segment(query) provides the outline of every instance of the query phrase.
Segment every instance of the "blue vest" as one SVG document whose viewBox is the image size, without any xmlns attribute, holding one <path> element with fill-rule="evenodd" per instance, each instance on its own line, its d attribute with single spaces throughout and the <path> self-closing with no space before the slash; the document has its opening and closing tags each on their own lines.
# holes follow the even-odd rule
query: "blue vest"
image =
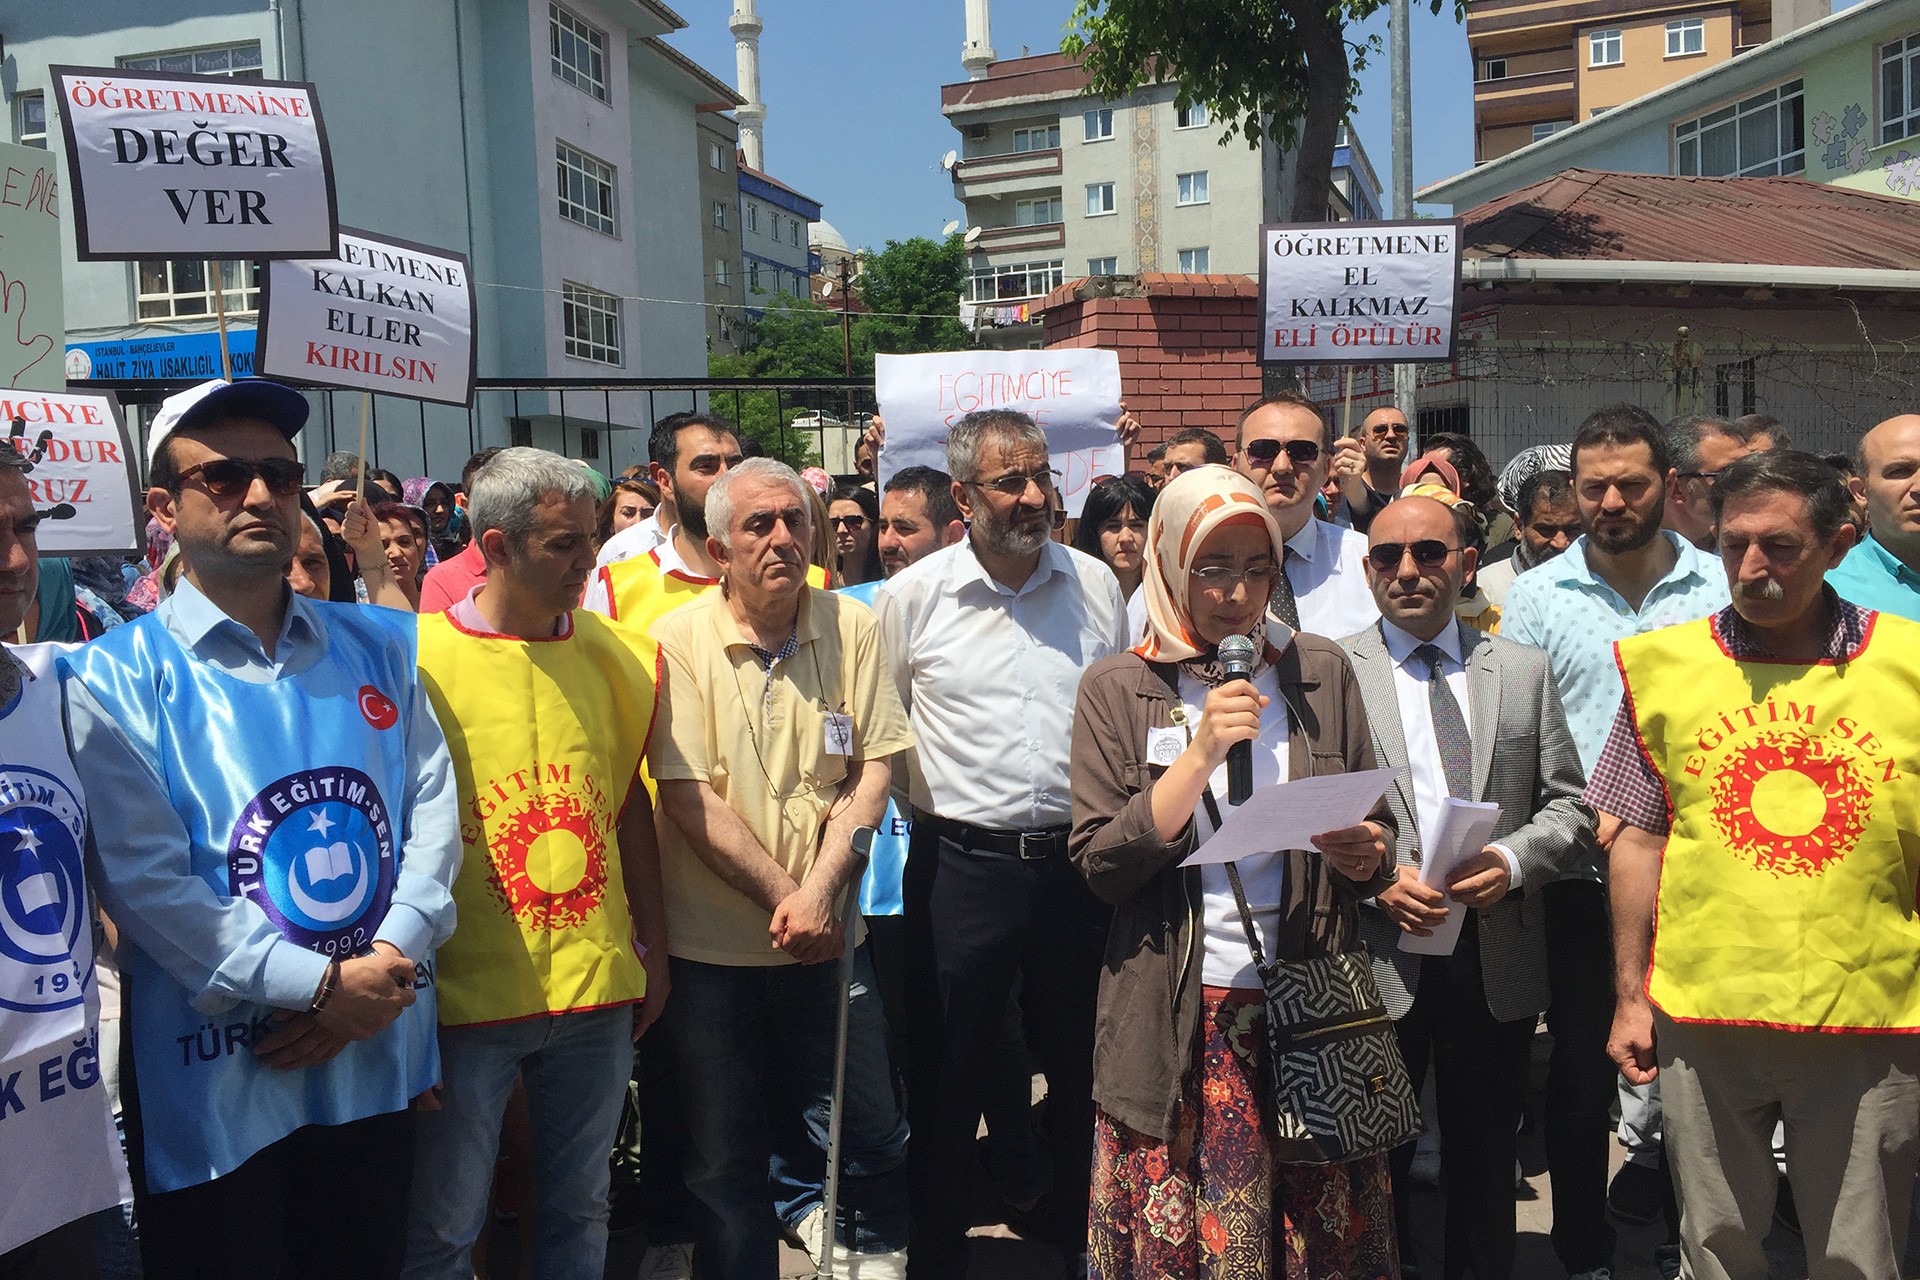
<svg viewBox="0 0 1920 1280">
<path fill-rule="evenodd" d="M 391 903 L 412 782 L 405 742 L 415 686 L 415 619 L 385 610 L 320 603 L 329 638 L 327 657 L 302 673 L 265 684 L 247 683 L 195 660 L 151 614 L 73 652 L 65 665 L 116 720 L 163 783 L 190 837 L 189 868 L 216 898 L 248 898 L 287 941 L 325 955 L 345 957 L 370 944 Z M 416 1001 L 392 1026 L 321 1065 L 286 1072 L 260 1066 L 249 1047 L 271 1031 L 276 1010 L 245 1002 L 211 1018 L 192 1008 L 189 992 L 138 946 L 127 947 L 124 966 L 150 1188 L 157 1193 L 193 1186 L 227 1174 L 265 1147 L 309 1124 L 336 1125 L 405 1108 L 439 1076 L 430 958 L 422 958 Z"/>
<path fill-rule="evenodd" d="M 904 914 L 902 879 L 907 856 L 912 823 L 901 814 L 890 795 L 872 846 L 870 863 L 861 885 L 860 906 L 864 916 L 898 916 Z M 872 608 L 881 582 L 877 580 L 839 589 L 838 593 L 851 597 Z"/>
</svg>

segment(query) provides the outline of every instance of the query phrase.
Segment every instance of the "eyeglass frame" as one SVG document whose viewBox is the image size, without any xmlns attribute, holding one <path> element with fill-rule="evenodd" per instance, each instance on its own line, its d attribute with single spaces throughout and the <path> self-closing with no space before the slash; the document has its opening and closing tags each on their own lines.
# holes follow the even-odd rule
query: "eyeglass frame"
<svg viewBox="0 0 1920 1280">
<path fill-rule="evenodd" d="M 978 489 L 990 489 L 1004 496 L 1017 499 L 1023 496 L 1029 484 L 1039 488 L 1044 495 L 1057 489 L 1056 480 L 1060 475 L 1059 471 L 1048 466 L 1031 473 L 1013 472 L 991 481 L 969 480 L 961 482 L 970 487 Z M 1017 478 L 1021 483 L 1017 489 L 1008 489 L 1007 483 Z"/>
<path fill-rule="evenodd" d="M 1260 570 L 1250 568 L 1235 569 L 1226 565 L 1209 565 L 1190 570 L 1188 575 L 1190 582 L 1210 592 L 1225 597 L 1236 587 L 1244 584 L 1250 587 L 1258 580 L 1271 582 L 1280 570 L 1277 562 L 1270 561 Z"/>
<path fill-rule="evenodd" d="M 279 458 L 251 459 L 223 457 L 208 460 L 181 470 L 175 477 L 171 490 L 176 493 L 188 480 L 199 479 L 201 487 L 215 498 L 228 499 L 245 496 L 256 480 L 262 481 L 273 496 L 281 498 L 297 496 L 304 486 L 305 468 L 298 458 Z M 204 475 L 208 468 L 234 466 L 246 469 L 247 476 L 240 486 L 224 493 Z M 266 474 L 266 467 L 271 464 L 291 466 L 292 470 L 288 477 L 278 484 Z"/>
<path fill-rule="evenodd" d="M 1327 451 L 1322 445 L 1310 440 L 1276 440 L 1268 437 L 1245 441 L 1242 449 L 1253 461 L 1269 469 L 1276 465 L 1281 454 L 1285 453 L 1291 467 L 1310 467 L 1321 460 Z M 1270 445 L 1272 449 L 1271 456 L 1260 456 Z M 1312 450 L 1311 455 L 1302 457 L 1297 451 Z"/>
<path fill-rule="evenodd" d="M 1408 542 L 1382 542 L 1369 547 L 1365 558 L 1377 573 L 1396 573 L 1406 557 L 1411 554 L 1417 569 L 1437 569 L 1444 565 L 1449 556 L 1465 550 L 1464 546 L 1449 546 L 1439 539 L 1421 539 Z M 1394 552 L 1391 563 L 1383 563 L 1377 552 Z M 1439 555 L 1432 555 L 1431 547 L 1439 547 L 1443 549 Z M 1424 547 L 1429 549 L 1425 555 L 1420 551 Z"/>
</svg>

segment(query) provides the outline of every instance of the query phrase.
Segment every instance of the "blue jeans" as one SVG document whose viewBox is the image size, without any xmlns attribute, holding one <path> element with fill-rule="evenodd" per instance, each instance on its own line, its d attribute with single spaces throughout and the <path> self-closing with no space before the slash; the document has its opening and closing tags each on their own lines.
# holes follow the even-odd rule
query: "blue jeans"
<svg viewBox="0 0 1920 1280">
<path fill-rule="evenodd" d="M 470 1252 L 484 1225 L 505 1108 L 516 1074 L 523 1080 L 531 1115 L 534 1152 L 532 1179 L 539 1196 L 534 1221 L 533 1273 L 545 1280 L 601 1280 L 607 1245 L 608 1162 L 632 1065 L 632 1011 L 625 1007 L 531 1018 L 495 1025 L 441 1029 L 441 1110 L 419 1114 L 405 1276 L 410 1280 L 471 1280 Z"/>
<path fill-rule="evenodd" d="M 710 965 L 674 957 L 671 962 L 673 993 L 660 1022 L 676 1060 L 689 1136 L 686 1183 L 696 1202 L 694 1237 L 702 1275 L 712 1280 L 775 1280 L 779 1214 L 796 1221 L 818 1200 L 830 1103 L 839 987 L 839 962 L 763 967 Z M 886 1048 L 886 1029 L 865 947 L 856 952 L 847 1056 L 841 1199 L 854 1244 L 865 1250 L 891 1250 L 906 1245 L 905 1171 L 907 1128 L 893 1086 Z M 776 1144 L 789 1159 L 777 1184 L 770 1189 L 770 1162 Z"/>
</svg>

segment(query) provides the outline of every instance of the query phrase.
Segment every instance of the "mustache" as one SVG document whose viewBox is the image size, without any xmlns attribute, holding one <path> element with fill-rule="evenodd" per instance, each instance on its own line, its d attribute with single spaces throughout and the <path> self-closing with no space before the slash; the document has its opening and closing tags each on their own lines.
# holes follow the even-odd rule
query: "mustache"
<svg viewBox="0 0 1920 1280">
<path fill-rule="evenodd" d="M 1755 582 L 1736 582 L 1733 587 L 1732 596 L 1740 599 L 1776 602 L 1784 599 L 1785 594 L 1783 584 L 1771 578 Z"/>
</svg>

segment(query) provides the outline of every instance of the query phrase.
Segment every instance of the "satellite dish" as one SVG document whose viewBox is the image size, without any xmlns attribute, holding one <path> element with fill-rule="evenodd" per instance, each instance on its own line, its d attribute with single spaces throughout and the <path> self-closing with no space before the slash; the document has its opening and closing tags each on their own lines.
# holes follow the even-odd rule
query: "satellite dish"
<svg viewBox="0 0 1920 1280">
<path fill-rule="evenodd" d="M 963 238 L 963 242 L 969 246 L 975 244 L 982 234 L 982 228 L 976 225 L 968 228 Z"/>
<path fill-rule="evenodd" d="M 958 155 L 956 151 L 951 149 L 945 153 L 942 159 L 942 168 L 950 172 L 955 168 L 958 160 Z"/>
<path fill-rule="evenodd" d="M 961 224 L 959 220 L 949 220 L 944 226 L 942 230 L 942 236 L 950 236 L 961 228 Z"/>
<path fill-rule="evenodd" d="M 822 298 L 830 297 L 834 290 L 834 282 L 829 280 L 823 283 L 821 290 L 821 294 Z"/>
</svg>

